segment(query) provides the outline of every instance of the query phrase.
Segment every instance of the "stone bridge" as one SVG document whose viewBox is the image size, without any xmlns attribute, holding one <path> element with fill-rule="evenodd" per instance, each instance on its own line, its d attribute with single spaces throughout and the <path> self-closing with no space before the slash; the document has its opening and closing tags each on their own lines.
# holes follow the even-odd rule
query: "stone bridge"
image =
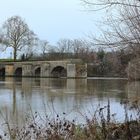
<svg viewBox="0 0 140 140">
<path fill-rule="evenodd" d="M 87 77 L 87 65 L 85 64 L 80 60 L 74 60 L 70 59 L 72 60 L 56 61 L 31 61 L 13 62 L 0 62 L 0 76 L 14 76 L 31 77 L 66 77 L 70 78 L 83 77 Z"/>
</svg>

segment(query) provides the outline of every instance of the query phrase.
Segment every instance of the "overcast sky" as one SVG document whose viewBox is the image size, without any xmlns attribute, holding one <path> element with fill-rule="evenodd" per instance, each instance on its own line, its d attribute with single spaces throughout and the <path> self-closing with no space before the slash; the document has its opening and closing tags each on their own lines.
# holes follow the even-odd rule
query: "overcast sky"
<svg viewBox="0 0 140 140">
<path fill-rule="evenodd" d="M 50 44 L 54 45 L 59 39 L 67 38 L 71 39 L 78 38 L 86 38 L 89 33 L 95 33 L 98 31 L 96 26 L 95 25 L 95 21 L 99 19 L 98 18 L 97 13 L 92 13 L 92 14 L 85 11 L 83 6 L 82 5 L 80 0 L 1 0 L 0 5 L 1 5 L 0 12 L 0 25 L 8 18 L 15 15 L 21 16 L 26 22 L 29 26 L 31 30 L 32 30 L 37 34 L 39 38 L 43 40 L 47 40 Z"/>
</svg>

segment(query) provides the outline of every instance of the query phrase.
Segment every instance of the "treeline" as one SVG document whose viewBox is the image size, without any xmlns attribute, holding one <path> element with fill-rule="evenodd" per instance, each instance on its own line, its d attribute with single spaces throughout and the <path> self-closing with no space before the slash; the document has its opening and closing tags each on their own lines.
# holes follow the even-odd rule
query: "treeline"
<svg viewBox="0 0 140 140">
<path fill-rule="evenodd" d="M 28 51 L 28 53 L 24 53 L 20 55 L 20 60 L 24 61 L 27 60 L 44 60 L 51 61 L 56 60 L 75 59 L 80 59 L 84 62 L 88 64 L 88 76 L 110 76 L 123 77 L 127 77 L 127 73 L 126 70 L 129 62 L 135 58 L 136 58 L 135 52 L 131 51 L 131 48 L 128 47 L 127 49 L 116 49 L 118 50 L 109 49 L 107 50 L 102 48 L 98 48 L 94 46 L 91 45 L 93 44 L 88 42 L 88 41 L 77 39 L 72 40 L 68 39 L 62 39 L 60 40 L 59 40 L 56 46 L 52 46 L 45 42 L 42 44 L 40 46 L 40 51 L 36 51 L 36 49 L 31 51 Z"/>
</svg>

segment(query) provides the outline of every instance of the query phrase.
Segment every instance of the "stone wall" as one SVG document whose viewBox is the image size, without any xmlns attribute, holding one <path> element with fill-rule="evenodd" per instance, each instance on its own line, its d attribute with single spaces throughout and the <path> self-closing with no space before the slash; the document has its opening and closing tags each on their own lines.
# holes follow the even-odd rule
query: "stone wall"
<svg viewBox="0 0 140 140">
<path fill-rule="evenodd" d="M 44 63 L 43 65 L 42 63 L 41 70 L 41 77 L 49 77 L 50 75 L 50 64 L 48 64 Z"/>
<path fill-rule="evenodd" d="M 33 76 L 33 70 L 32 72 L 33 69 L 31 64 L 26 64 L 25 66 L 25 63 L 22 67 L 22 76 Z"/>
<path fill-rule="evenodd" d="M 76 77 L 87 77 L 87 65 L 85 64 L 81 65 L 83 64 L 76 64 Z"/>
<path fill-rule="evenodd" d="M 6 65 L 5 68 L 5 75 L 8 76 L 13 76 L 14 74 L 14 65 Z"/>
<path fill-rule="evenodd" d="M 76 68 L 75 64 L 67 64 L 67 77 L 71 78 L 76 77 Z"/>
<path fill-rule="evenodd" d="M 27 62 L 23 61 L 25 62 L 16 62 L 1 64 L 0 65 L 4 65 L 5 69 L 5 75 L 8 76 L 14 76 L 16 70 L 20 68 L 21 74 L 22 72 L 21 76 L 36 76 L 35 73 L 35 71 L 38 67 L 40 70 L 40 75 L 38 74 L 37 76 L 44 77 L 51 77 L 51 73 L 53 69 L 60 66 L 60 67 L 64 68 L 65 71 L 66 69 L 66 77 L 71 78 L 83 77 L 87 77 L 87 65 L 80 62 L 72 63 L 69 61 L 44 61 L 38 62 L 40 61 L 34 62 Z"/>
</svg>

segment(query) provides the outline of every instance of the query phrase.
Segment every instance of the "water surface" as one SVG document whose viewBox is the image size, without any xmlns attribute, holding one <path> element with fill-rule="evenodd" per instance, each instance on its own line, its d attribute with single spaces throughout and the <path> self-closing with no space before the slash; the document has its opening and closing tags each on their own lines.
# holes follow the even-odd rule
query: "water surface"
<svg viewBox="0 0 140 140">
<path fill-rule="evenodd" d="M 102 107 L 107 105 L 109 99 L 111 106 L 111 113 L 117 113 L 116 120 L 124 120 L 124 106 L 122 103 L 123 99 L 136 98 L 140 97 L 140 82 L 128 82 L 127 79 L 115 79 L 111 78 L 107 79 L 102 78 L 98 79 L 99 78 L 81 79 L 60 79 L 38 78 L 10 78 L 8 77 L 0 79 L 0 110 L 4 117 L 3 118 L 1 114 L 1 121 L 5 117 L 14 124 L 16 123 L 22 124 L 27 116 L 28 112 L 30 114 L 35 112 L 35 111 L 39 112 L 41 116 L 46 115 L 46 114 L 51 117 L 55 117 L 57 113 L 63 116 L 63 112 L 67 114 L 64 116 L 71 120 L 75 119 L 77 121 L 81 123 L 84 122 L 85 116 L 92 117 L 95 111 L 99 105 Z"/>
</svg>

